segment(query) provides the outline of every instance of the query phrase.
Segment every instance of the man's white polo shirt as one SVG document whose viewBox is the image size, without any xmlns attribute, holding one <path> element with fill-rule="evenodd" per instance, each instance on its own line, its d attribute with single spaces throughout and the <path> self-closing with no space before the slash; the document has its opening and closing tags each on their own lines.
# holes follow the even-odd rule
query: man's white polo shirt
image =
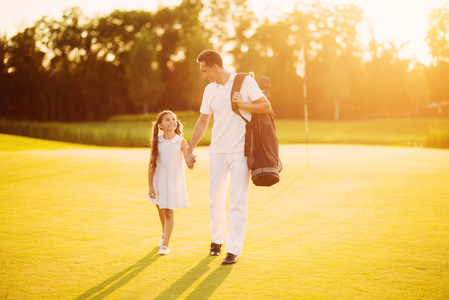
<svg viewBox="0 0 449 300">
<path fill-rule="evenodd" d="M 202 103 L 200 110 L 201 114 L 213 114 L 214 120 L 212 131 L 212 137 L 211 144 L 209 148 L 209 153 L 236 153 L 244 151 L 245 137 L 245 123 L 240 116 L 236 115 L 232 110 L 230 94 L 237 73 L 231 73 L 230 77 L 224 85 L 214 82 L 207 85 L 204 91 Z M 263 92 L 261 91 L 256 82 L 251 76 L 246 76 L 242 85 L 241 92 L 243 101 L 248 103 L 256 100 L 264 96 Z M 241 114 L 250 121 L 251 119 L 251 113 L 244 110 L 240 110 Z"/>
</svg>

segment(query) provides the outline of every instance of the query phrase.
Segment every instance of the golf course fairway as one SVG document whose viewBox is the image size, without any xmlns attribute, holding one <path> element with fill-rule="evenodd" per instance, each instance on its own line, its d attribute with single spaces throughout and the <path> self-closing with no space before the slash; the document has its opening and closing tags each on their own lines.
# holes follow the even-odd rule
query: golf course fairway
<svg viewBox="0 0 449 300">
<path fill-rule="evenodd" d="M 309 163 L 307 168 L 307 150 L 305 145 L 281 145 L 280 152 L 284 167 L 279 184 L 269 188 L 251 186 L 245 245 L 237 265 L 221 266 L 225 248 L 220 257 L 209 257 L 210 235 L 208 205 L 208 147 L 196 148 L 197 162 L 194 170 L 186 170 L 190 208 L 175 210 L 175 226 L 170 245 L 170 255 L 159 256 L 157 245 L 161 230 L 155 206 L 148 201 L 147 167 L 149 156 L 149 149 L 89 147 L 4 135 L 0 135 L 1 180 L 0 185 L 0 299 L 274 299 L 323 298 L 346 299 L 449 299 L 449 150 L 417 148 L 344 145 L 310 145 L 308 149 Z"/>
</svg>

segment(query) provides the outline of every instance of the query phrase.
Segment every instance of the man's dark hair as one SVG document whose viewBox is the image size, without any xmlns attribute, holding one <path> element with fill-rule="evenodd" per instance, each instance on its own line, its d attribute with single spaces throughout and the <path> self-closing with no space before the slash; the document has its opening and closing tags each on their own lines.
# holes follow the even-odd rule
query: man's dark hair
<svg viewBox="0 0 449 300">
<path fill-rule="evenodd" d="M 203 62 L 205 62 L 208 67 L 213 67 L 213 66 L 215 63 L 218 67 L 223 68 L 223 61 L 221 56 L 217 51 L 211 50 L 204 50 L 204 51 L 200 53 L 197 59 L 197 61 L 198 63 Z"/>
</svg>

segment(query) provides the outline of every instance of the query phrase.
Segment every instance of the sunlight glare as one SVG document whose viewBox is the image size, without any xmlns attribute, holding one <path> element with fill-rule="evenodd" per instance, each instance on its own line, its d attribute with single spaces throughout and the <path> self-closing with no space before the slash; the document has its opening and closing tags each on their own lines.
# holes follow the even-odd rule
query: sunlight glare
<svg viewBox="0 0 449 300">
<path fill-rule="evenodd" d="M 392 41 L 398 46 L 403 45 L 403 47 L 399 54 L 401 58 L 415 58 L 426 65 L 430 64 L 431 57 L 428 47 L 424 41 L 428 27 L 427 18 L 431 8 L 441 7 L 446 0 L 428 0 L 424 1 L 416 0 L 378 0 L 374 1 L 370 0 L 322 0 L 332 4 L 344 4 L 353 3 L 362 8 L 364 12 L 364 20 L 359 28 L 359 40 L 367 46 L 371 38 L 370 27 L 372 27 L 374 38 L 381 43 Z M 250 7 L 255 11 L 256 15 L 261 15 L 270 12 L 269 18 L 275 19 L 285 12 L 292 11 L 298 2 L 304 3 L 315 3 L 319 0 L 249 0 Z"/>
<path fill-rule="evenodd" d="M 370 39 L 370 26 L 372 26 L 374 37 L 378 42 L 394 41 L 396 45 L 405 45 L 399 54 L 403 58 L 416 58 L 427 65 L 430 63 L 430 56 L 429 49 L 424 40 L 428 26 L 426 17 L 431 8 L 441 7 L 446 0 L 335 0 L 248 0 L 249 9 L 254 11 L 256 16 L 268 16 L 270 20 L 276 20 L 284 13 L 292 11 L 297 3 L 314 3 L 321 1 L 333 4 L 342 4 L 353 3 L 360 7 L 364 10 L 364 20 L 359 29 L 360 34 L 359 38 L 362 43 L 367 44 Z M 4 7 L 0 12 L 0 33 L 10 37 L 14 35 L 17 31 L 31 25 L 45 15 L 54 18 L 59 18 L 64 10 L 76 6 L 80 7 L 83 13 L 88 17 L 107 14 L 117 9 L 130 10 L 140 10 L 155 11 L 158 7 L 179 5 L 182 0 L 99 0 L 95 1 L 89 0 L 45 0 L 41 1 L 27 0 L 5 1 L 1 0 Z"/>
</svg>

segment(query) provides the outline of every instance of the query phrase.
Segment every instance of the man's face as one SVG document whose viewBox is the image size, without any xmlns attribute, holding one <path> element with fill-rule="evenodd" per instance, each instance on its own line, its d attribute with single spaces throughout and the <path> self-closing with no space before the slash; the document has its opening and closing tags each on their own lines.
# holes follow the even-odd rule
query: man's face
<svg viewBox="0 0 449 300">
<path fill-rule="evenodd" d="M 210 67 L 204 62 L 200 62 L 200 69 L 202 73 L 203 78 L 207 78 L 210 82 L 215 82 L 217 79 L 218 72 L 217 72 L 216 68 L 213 68 L 217 65 L 214 65 L 214 67 Z"/>
</svg>

